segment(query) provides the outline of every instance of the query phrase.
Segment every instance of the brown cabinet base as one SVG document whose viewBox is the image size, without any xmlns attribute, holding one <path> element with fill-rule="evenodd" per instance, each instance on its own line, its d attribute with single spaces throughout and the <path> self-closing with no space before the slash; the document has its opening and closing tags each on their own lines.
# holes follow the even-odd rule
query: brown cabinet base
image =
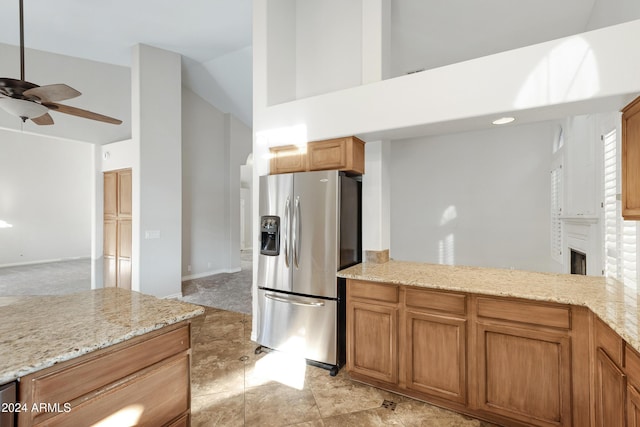
<svg viewBox="0 0 640 427">
<path fill-rule="evenodd" d="M 187 426 L 190 410 L 190 325 L 188 321 L 160 329 L 102 350 L 95 351 L 21 378 L 19 390 L 19 401 L 31 410 L 18 415 L 18 427 L 43 426 L 78 426 L 91 425 L 110 418 L 119 425 Z"/>
<path fill-rule="evenodd" d="M 441 291 L 401 285 L 370 282 L 348 279 L 347 284 L 347 372 L 355 380 L 501 425 L 518 426 L 591 426 L 591 376 L 590 335 L 591 315 L 588 309 L 560 304 Z"/>
</svg>

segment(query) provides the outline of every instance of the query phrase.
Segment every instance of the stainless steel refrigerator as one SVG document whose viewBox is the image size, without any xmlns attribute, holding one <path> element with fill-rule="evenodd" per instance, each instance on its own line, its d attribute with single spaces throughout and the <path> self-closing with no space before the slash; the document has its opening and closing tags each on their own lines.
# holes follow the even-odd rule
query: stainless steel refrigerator
<svg viewBox="0 0 640 427">
<path fill-rule="evenodd" d="M 312 172 L 260 176 L 260 250 L 257 275 L 258 301 L 257 341 L 262 346 L 301 356 L 311 362 L 330 369 L 333 376 L 344 362 L 344 283 L 338 281 L 336 274 L 338 270 L 360 262 L 362 255 L 361 220 L 361 183 L 359 177 L 351 177 L 337 171 L 316 171 Z"/>
</svg>

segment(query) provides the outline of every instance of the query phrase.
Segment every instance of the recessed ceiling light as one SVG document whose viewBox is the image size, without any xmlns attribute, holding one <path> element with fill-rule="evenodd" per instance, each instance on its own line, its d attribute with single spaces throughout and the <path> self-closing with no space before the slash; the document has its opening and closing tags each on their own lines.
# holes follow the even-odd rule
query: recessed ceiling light
<svg viewBox="0 0 640 427">
<path fill-rule="evenodd" d="M 497 119 L 492 122 L 495 125 L 500 125 L 510 123 L 514 121 L 516 119 L 513 117 L 503 117 L 498 119 Z"/>
</svg>

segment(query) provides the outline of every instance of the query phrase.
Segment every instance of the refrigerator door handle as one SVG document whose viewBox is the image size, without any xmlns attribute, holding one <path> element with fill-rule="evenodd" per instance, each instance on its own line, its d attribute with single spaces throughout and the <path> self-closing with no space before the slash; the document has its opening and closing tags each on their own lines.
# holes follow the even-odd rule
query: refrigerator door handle
<svg viewBox="0 0 640 427">
<path fill-rule="evenodd" d="M 289 304 L 297 305 L 301 306 L 318 307 L 322 307 L 326 304 L 321 300 L 307 301 L 297 298 L 291 296 L 289 297 L 282 297 L 274 295 L 275 294 L 266 293 L 265 296 L 268 299 Z"/>
<path fill-rule="evenodd" d="M 290 267 L 289 256 L 289 240 L 288 235 L 290 212 L 290 200 L 288 196 L 285 202 L 284 221 L 283 227 L 284 241 L 284 258 L 286 267 L 288 268 Z"/>
<path fill-rule="evenodd" d="M 300 211 L 300 198 L 298 195 L 295 200 L 294 220 L 293 241 L 293 255 L 294 261 L 296 268 L 299 268 L 300 248 L 300 220 L 301 216 Z"/>
</svg>

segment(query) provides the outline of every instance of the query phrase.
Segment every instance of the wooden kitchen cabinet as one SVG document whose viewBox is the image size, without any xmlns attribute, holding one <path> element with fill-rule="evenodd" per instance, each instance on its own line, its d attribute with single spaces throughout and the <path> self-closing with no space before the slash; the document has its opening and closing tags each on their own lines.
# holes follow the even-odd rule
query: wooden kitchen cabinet
<svg viewBox="0 0 640 427">
<path fill-rule="evenodd" d="M 462 295 L 414 289 L 406 289 L 405 335 L 402 345 L 406 350 L 406 387 L 429 396 L 465 404 L 467 400 L 466 363 L 467 321 L 465 317 L 466 309 L 466 297 Z"/>
<path fill-rule="evenodd" d="M 43 403 L 51 404 L 48 410 L 20 412 L 18 419 L 18 427 L 42 426 L 71 426 L 92 425 L 116 414 L 123 416 L 134 414 L 136 425 L 170 426 L 188 423 L 190 407 L 190 322 L 182 322 L 85 355 L 20 378 L 20 401 L 30 408 Z M 131 425 L 120 419 L 119 425 Z"/>
<path fill-rule="evenodd" d="M 304 147 L 293 145 L 271 147 L 270 174 L 276 174 L 323 170 L 338 170 L 358 174 L 364 174 L 364 142 L 356 137 L 337 138 L 328 140 L 310 142 Z"/>
<path fill-rule="evenodd" d="M 627 385 L 627 396 L 626 400 L 627 410 L 627 418 L 626 416 L 627 427 L 640 427 L 640 392 L 635 387 L 631 385 Z"/>
<path fill-rule="evenodd" d="M 595 363 L 595 411 L 596 421 L 595 425 L 598 427 L 624 427 L 625 423 L 625 415 L 624 411 L 625 407 L 626 379 L 624 374 L 620 368 L 613 362 L 601 348 L 598 348 Z"/>
<path fill-rule="evenodd" d="M 293 145 L 273 147 L 269 149 L 271 154 L 270 165 L 270 174 L 276 174 L 288 173 L 308 171 L 306 154 L 300 146 Z"/>
<path fill-rule="evenodd" d="M 525 426 L 593 426 L 640 425 L 640 355 L 587 308 L 549 302 L 489 296 L 411 286 L 347 279 L 347 369 L 353 379 L 502 425 Z"/>
<path fill-rule="evenodd" d="M 621 175 L 622 183 L 622 215 L 625 220 L 640 220 L 640 97 L 638 97 L 622 110 L 622 151 L 621 161 L 622 171 Z"/>
<path fill-rule="evenodd" d="M 466 352 L 467 330 L 466 309 L 466 295 L 401 287 L 395 285 L 349 280 L 347 287 L 347 370 L 356 378 L 372 381 L 377 385 L 419 397 L 429 397 L 464 405 L 467 400 Z"/>
<path fill-rule="evenodd" d="M 351 372 L 390 384 L 398 384 L 398 291 L 397 286 L 380 284 L 373 284 L 362 282 L 354 282 L 347 286 L 347 369 Z"/>
<path fill-rule="evenodd" d="M 347 137 L 309 143 L 307 150 L 309 170 L 342 170 L 360 174 L 364 174 L 364 142 L 356 137 Z"/>
<path fill-rule="evenodd" d="M 599 319 L 594 318 L 594 335 L 595 351 L 594 355 L 595 423 L 596 427 L 625 426 L 626 377 L 622 369 L 624 357 L 624 342 L 619 336 Z"/>
<path fill-rule="evenodd" d="M 628 427 L 640 427 L 640 355 L 627 344 L 625 344 L 625 370 L 627 377 L 626 404 L 626 418 Z"/>
<path fill-rule="evenodd" d="M 568 307 L 489 298 L 477 297 L 476 302 L 478 319 L 476 337 L 477 342 L 478 404 L 481 410 L 520 421 L 529 425 L 546 426 L 570 426 L 572 413 L 571 406 L 571 352 L 569 331 L 570 325 L 570 311 Z"/>
</svg>

